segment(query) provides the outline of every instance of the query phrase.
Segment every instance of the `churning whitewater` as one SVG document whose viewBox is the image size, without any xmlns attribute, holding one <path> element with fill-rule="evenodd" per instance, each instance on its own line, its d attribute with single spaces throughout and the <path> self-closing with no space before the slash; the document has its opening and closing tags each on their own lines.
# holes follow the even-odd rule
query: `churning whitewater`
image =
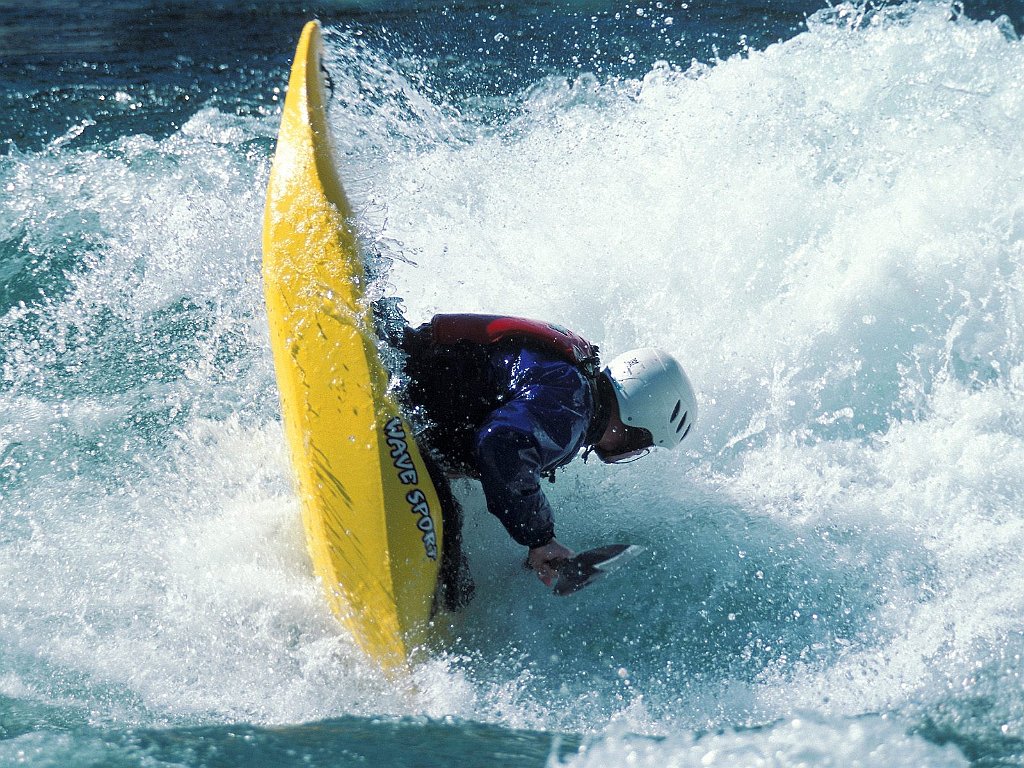
<svg viewBox="0 0 1024 768">
<path fill-rule="evenodd" d="M 84 143 L 80 125 L 39 148 L 0 155 L 0 364 L 0 662 L 0 696 L 12 720 L 50 725 L 7 729 L 0 762 L 58 756 L 75 765 L 118 750 L 105 735 L 121 729 L 418 717 L 579 736 L 587 748 L 550 751 L 548 766 L 836 765 L 955 766 L 1024 758 L 1024 638 L 1024 51 L 1008 20 L 975 21 L 940 3 L 874 9 L 842 5 L 816 13 L 794 38 L 712 63 L 657 63 L 639 80 L 586 72 L 536 80 L 515 99 L 444 99 L 414 76 L 416 60 L 376 49 L 350 30 L 327 29 L 337 153 L 368 252 L 381 272 L 375 291 L 400 298 L 412 324 L 446 311 L 503 312 L 559 322 L 598 343 L 606 357 L 636 345 L 662 346 L 680 357 L 698 390 L 702 422 L 686 450 L 619 467 L 573 463 L 549 489 L 560 539 L 577 550 L 623 539 L 646 549 L 626 571 L 568 599 L 553 599 L 521 566 L 523 554 L 488 515 L 477 485 L 459 482 L 477 598 L 448 628 L 407 689 L 383 679 L 331 617 L 307 559 L 279 416 L 260 282 L 260 216 L 279 113 L 244 114 L 204 107 L 164 138 L 140 132 Z M 115 89 L 106 96 L 126 110 L 146 99 Z"/>
</svg>

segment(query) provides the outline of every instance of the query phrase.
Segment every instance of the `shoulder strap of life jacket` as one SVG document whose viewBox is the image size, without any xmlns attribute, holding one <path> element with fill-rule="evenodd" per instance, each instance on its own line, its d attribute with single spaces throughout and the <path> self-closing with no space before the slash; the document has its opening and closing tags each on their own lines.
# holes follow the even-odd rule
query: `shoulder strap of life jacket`
<svg viewBox="0 0 1024 768">
<path fill-rule="evenodd" d="M 596 379 L 599 369 L 599 348 L 571 331 L 555 324 L 511 316 L 472 314 L 438 314 L 431 319 L 430 325 L 433 344 L 445 346 L 465 341 L 486 346 L 508 340 L 532 342 L 541 348 L 556 354 L 577 367 L 591 379 Z"/>
</svg>

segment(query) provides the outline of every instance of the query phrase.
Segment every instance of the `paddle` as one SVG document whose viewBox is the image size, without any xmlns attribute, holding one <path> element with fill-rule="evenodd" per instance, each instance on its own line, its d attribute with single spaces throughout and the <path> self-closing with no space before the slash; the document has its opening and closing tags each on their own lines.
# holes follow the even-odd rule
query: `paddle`
<svg viewBox="0 0 1024 768">
<path fill-rule="evenodd" d="M 571 558 L 564 558 L 552 561 L 551 565 L 559 575 L 553 590 L 554 594 L 562 596 L 575 593 L 604 575 L 622 567 L 643 551 L 640 546 L 624 544 L 612 544 L 595 548 L 578 554 Z"/>
</svg>

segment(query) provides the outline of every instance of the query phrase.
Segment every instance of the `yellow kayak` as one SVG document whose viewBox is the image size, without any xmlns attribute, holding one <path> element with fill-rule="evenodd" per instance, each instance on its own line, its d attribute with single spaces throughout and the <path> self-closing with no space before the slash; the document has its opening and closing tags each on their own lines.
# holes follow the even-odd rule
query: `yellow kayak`
<svg viewBox="0 0 1024 768">
<path fill-rule="evenodd" d="M 292 67 L 267 194 L 263 231 L 263 273 L 270 334 L 284 423 L 311 558 L 332 609 L 366 653 L 388 671 L 404 665 L 427 638 L 438 577 L 443 533 L 439 501 L 407 423 L 387 391 L 388 375 L 379 358 L 370 309 L 364 298 L 365 274 L 350 210 L 332 155 L 321 55 L 320 23 L 311 20 L 303 29 Z"/>
</svg>

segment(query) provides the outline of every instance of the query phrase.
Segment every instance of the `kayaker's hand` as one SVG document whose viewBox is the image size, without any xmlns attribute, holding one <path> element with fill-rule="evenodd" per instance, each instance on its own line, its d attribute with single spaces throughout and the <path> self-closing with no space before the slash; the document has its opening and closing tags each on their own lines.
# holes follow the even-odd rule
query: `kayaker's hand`
<svg viewBox="0 0 1024 768">
<path fill-rule="evenodd" d="M 527 562 L 536 573 L 545 586 L 551 587 L 558 573 L 551 563 L 556 561 L 573 557 L 574 552 L 552 538 L 547 544 L 530 549 Z"/>
</svg>

